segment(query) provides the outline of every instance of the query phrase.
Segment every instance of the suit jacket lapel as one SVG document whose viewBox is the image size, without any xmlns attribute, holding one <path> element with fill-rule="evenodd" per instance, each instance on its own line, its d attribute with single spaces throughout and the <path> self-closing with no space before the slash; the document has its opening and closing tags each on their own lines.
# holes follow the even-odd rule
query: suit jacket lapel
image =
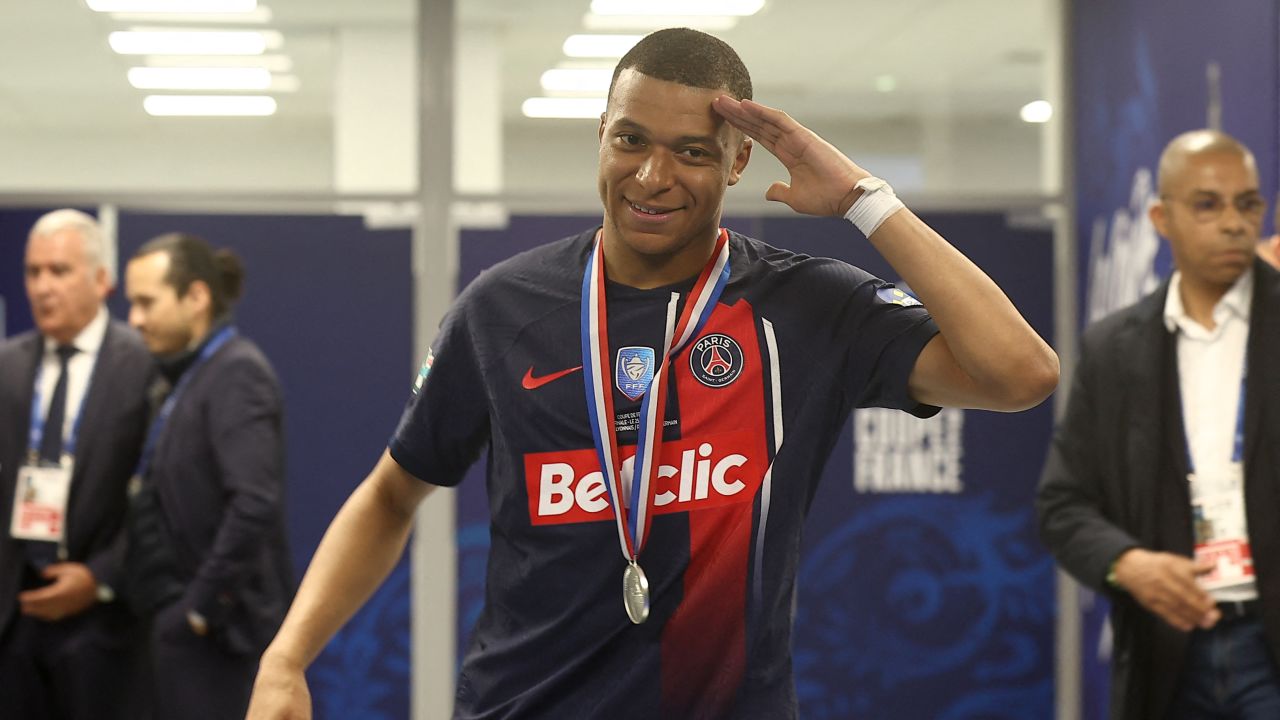
<svg viewBox="0 0 1280 720">
<path fill-rule="evenodd" d="M 1246 381 L 1245 444 L 1246 478 L 1251 475 L 1248 466 L 1254 458 L 1262 435 L 1261 421 L 1266 397 L 1280 397 L 1280 374 L 1273 371 L 1272 367 L 1280 350 L 1280 317 L 1276 316 L 1280 304 L 1280 276 L 1262 261 L 1256 261 L 1254 294 L 1250 312 L 1250 328 L 1247 352 L 1248 376 Z"/>
<path fill-rule="evenodd" d="M 31 417 L 32 405 L 35 400 L 34 393 L 36 374 L 43 355 L 43 337 L 38 333 L 32 333 L 28 338 L 28 347 L 26 352 L 20 353 L 22 360 L 17 377 L 20 384 L 16 396 L 19 400 L 18 407 L 22 415 L 15 419 L 23 429 L 21 440 L 21 462 L 26 462 L 29 448 L 29 436 L 31 429 Z"/>
<path fill-rule="evenodd" d="M 77 440 L 77 462 L 91 454 L 95 444 L 92 440 L 99 434 L 92 431 L 85 432 L 85 428 L 94 428 L 108 407 L 108 399 L 110 391 L 109 382 L 102 380 L 113 376 L 113 365 L 115 358 L 113 339 L 115 334 L 114 322 L 109 321 L 95 363 L 83 405 L 80 422 L 80 434 Z"/>
<path fill-rule="evenodd" d="M 116 330 L 113 321 L 109 320 L 90 379 L 78 422 L 77 445 L 68 506 L 68 528 L 74 528 L 76 524 L 72 521 L 77 509 L 78 488 L 84 484 L 83 479 L 97 451 L 104 433 L 99 431 L 105 414 L 108 410 L 111 391 L 110 382 L 104 379 L 113 376 L 114 363 L 117 359 L 115 351 Z"/>
<path fill-rule="evenodd" d="M 1167 283 L 1162 289 L 1144 300 L 1139 314 L 1135 315 L 1127 328 L 1128 337 L 1118 345 L 1126 355 L 1122 360 L 1125 364 L 1124 376 L 1133 401 L 1131 407 L 1138 408 L 1131 420 L 1136 436 L 1140 436 L 1146 442 L 1144 467 L 1150 467 L 1152 454 L 1159 444 L 1160 410 L 1164 404 L 1162 398 L 1165 389 L 1163 385 L 1164 351 L 1168 334 L 1162 324 L 1162 310 Z"/>
<path fill-rule="evenodd" d="M 1121 375 L 1127 387 L 1115 389 L 1127 395 L 1132 413 L 1129 417 L 1129 434 L 1126 444 L 1126 471 L 1131 474 L 1134 507 L 1152 508 L 1159 500 L 1164 490 L 1160 484 L 1161 456 L 1171 451 L 1165 416 L 1171 403 L 1176 409 L 1176 395 L 1170 404 L 1166 384 L 1168 380 L 1167 367 L 1171 345 L 1168 333 L 1163 325 L 1163 306 L 1168 286 L 1166 282 L 1159 290 L 1145 298 L 1125 329 L 1123 340 L 1117 343 L 1118 352 L 1124 353 L 1115 360 L 1123 364 L 1124 371 Z M 1157 542 L 1160 535 L 1157 513 L 1139 512 L 1140 539 L 1148 543 Z"/>
</svg>

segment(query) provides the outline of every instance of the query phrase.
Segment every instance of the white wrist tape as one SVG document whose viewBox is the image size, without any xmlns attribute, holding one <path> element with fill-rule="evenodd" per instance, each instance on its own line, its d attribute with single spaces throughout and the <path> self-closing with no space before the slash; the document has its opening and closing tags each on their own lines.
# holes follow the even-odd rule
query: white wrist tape
<svg viewBox="0 0 1280 720">
<path fill-rule="evenodd" d="M 862 194 L 849 209 L 844 217 L 857 227 L 868 239 L 887 218 L 905 206 L 896 196 L 889 184 L 880 178 L 868 177 L 857 182 L 855 187 L 863 190 Z"/>
</svg>

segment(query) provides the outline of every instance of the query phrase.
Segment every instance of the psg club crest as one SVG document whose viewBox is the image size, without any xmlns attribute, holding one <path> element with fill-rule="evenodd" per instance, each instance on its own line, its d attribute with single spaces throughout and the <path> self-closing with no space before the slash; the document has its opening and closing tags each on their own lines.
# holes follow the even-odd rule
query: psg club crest
<svg viewBox="0 0 1280 720">
<path fill-rule="evenodd" d="M 741 374 L 744 364 L 742 349 L 734 339 L 724 334 L 714 333 L 700 338 L 693 346 L 689 354 L 690 369 L 695 378 L 707 387 L 718 388 L 723 387 L 731 383 Z"/>
<path fill-rule="evenodd" d="M 655 363 L 655 352 L 652 348 L 635 346 L 619 348 L 615 365 L 616 385 L 621 392 L 633 401 L 640 399 L 647 391 L 654 377 Z"/>
</svg>

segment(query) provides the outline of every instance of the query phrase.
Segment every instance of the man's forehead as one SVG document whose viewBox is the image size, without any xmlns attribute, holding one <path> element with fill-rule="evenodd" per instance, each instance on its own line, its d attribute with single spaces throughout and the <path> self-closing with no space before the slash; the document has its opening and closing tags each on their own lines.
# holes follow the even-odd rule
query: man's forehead
<svg viewBox="0 0 1280 720">
<path fill-rule="evenodd" d="M 83 254 L 83 246 L 80 235 L 76 231 L 68 229 L 30 236 L 26 251 L 28 260 L 35 256 L 48 260 L 54 259 L 64 261 L 79 259 Z"/>
<path fill-rule="evenodd" d="M 1225 191 L 1234 194 L 1259 193 L 1259 180 L 1256 167 L 1249 156 L 1229 151 L 1210 151 L 1180 154 L 1171 158 L 1167 171 L 1166 183 L 1187 192 L 1208 193 L 1221 193 Z"/>
</svg>

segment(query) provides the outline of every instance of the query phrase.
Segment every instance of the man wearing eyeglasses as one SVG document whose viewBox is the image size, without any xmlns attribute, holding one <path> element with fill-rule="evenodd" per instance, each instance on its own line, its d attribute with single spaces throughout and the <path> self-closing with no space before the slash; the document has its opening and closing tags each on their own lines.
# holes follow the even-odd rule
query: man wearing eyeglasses
<svg viewBox="0 0 1280 720">
<path fill-rule="evenodd" d="M 1043 537 L 1062 565 L 1080 582 L 1110 597 L 1113 636 L 1112 719 L 1280 718 L 1280 691 L 1275 660 L 1280 654 L 1280 524 L 1274 516 L 1280 497 L 1280 401 L 1280 274 L 1254 255 L 1266 209 L 1252 153 L 1234 138 L 1217 131 L 1199 130 L 1178 135 L 1161 154 L 1158 173 L 1159 199 L 1149 211 L 1154 227 L 1169 241 L 1176 269 L 1167 283 L 1139 302 L 1100 321 L 1086 331 L 1066 411 L 1056 431 L 1036 501 Z"/>
</svg>

